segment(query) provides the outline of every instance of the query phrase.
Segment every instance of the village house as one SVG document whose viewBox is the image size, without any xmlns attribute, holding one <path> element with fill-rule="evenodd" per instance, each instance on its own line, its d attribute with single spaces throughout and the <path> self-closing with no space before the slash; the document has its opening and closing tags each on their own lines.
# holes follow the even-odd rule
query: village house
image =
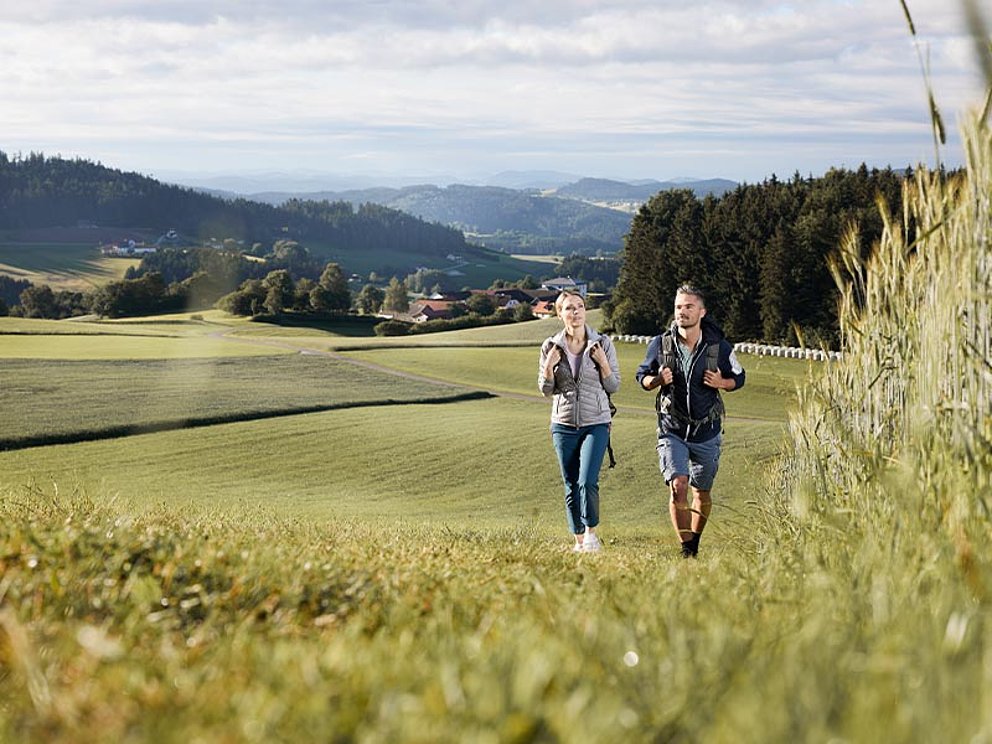
<svg viewBox="0 0 992 744">
<path fill-rule="evenodd" d="M 535 317 L 542 318 L 555 317 L 556 315 L 555 303 L 553 299 L 551 300 L 538 300 L 532 307 L 532 312 Z"/>
<path fill-rule="evenodd" d="M 578 281 L 574 280 L 570 277 L 559 277 L 547 280 L 542 283 L 542 288 L 559 293 L 565 290 L 577 291 L 581 296 L 585 297 L 588 291 L 588 284 L 583 281 Z"/>
<path fill-rule="evenodd" d="M 420 323 L 436 319 L 450 319 L 455 316 L 450 307 L 457 303 L 449 301 L 428 299 L 414 302 L 410 307 L 407 314 L 416 323 Z"/>
<path fill-rule="evenodd" d="M 101 246 L 100 250 L 102 255 L 113 257 L 130 257 L 141 256 L 156 252 L 156 247 L 137 243 L 133 238 L 117 243 Z"/>
<path fill-rule="evenodd" d="M 463 302 L 469 298 L 472 294 L 472 291 L 468 290 L 463 290 L 459 291 L 448 291 L 436 292 L 428 298 L 432 300 L 444 300 L 450 302 Z"/>
</svg>

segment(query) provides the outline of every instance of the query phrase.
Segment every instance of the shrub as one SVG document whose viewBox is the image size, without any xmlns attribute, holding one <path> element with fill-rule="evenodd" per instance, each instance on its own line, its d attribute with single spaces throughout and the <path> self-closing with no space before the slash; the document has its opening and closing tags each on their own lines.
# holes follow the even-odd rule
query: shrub
<svg viewBox="0 0 992 744">
<path fill-rule="evenodd" d="M 391 320 L 387 320 L 376 324 L 373 328 L 374 333 L 378 336 L 400 336 L 410 334 L 410 325 L 401 321 Z"/>
</svg>

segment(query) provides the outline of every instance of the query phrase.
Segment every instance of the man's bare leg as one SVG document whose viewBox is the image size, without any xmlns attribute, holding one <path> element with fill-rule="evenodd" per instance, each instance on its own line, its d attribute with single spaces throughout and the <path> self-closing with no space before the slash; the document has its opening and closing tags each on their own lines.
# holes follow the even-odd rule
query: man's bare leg
<svg viewBox="0 0 992 744">
<path fill-rule="evenodd" d="M 689 557 L 686 552 L 692 540 L 692 513 L 689 508 L 688 499 L 688 478 L 684 476 L 676 476 L 670 483 L 671 494 L 670 505 L 670 516 L 677 537 L 682 547 L 683 557 Z"/>
<path fill-rule="evenodd" d="M 693 503 L 691 513 L 691 545 L 693 556 L 698 552 L 699 542 L 702 533 L 708 520 L 710 513 L 712 504 L 710 496 L 710 491 L 706 491 L 693 488 Z"/>
</svg>

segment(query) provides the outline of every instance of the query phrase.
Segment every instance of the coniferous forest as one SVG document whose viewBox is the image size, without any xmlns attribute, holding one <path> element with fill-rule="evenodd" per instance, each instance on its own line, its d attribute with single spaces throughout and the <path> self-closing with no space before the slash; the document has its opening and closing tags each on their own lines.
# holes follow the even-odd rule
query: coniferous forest
<svg viewBox="0 0 992 744">
<path fill-rule="evenodd" d="M 856 230 L 863 255 L 867 255 L 882 234 L 879 201 L 898 214 L 903 182 L 911 171 L 870 170 L 863 165 L 855 171 L 835 169 L 819 178 L 794 176 L 788 183 L 773 178 L 757 185 L 742 185 L 720 197 L 698 198 L 689 190 L 663 191 L 652 198 L 636 213 L 626 240 L 620 277 L 611 302 L 606 305 L 608 317 L 617 333 L 654 334 L 671 322 L 674 293 L 681 284 L 693 284 L 706 293 L 709 312 L 731 339 L 779 344 L 834 345 L 837 333 L 837 291 L 829 264 L 847 230 Z"/>
</svg>

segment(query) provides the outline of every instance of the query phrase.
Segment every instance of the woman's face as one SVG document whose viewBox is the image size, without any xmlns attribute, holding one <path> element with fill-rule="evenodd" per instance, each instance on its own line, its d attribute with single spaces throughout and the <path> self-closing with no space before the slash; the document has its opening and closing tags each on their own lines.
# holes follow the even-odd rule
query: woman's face
<svg viewBox="0 0 992 744">
<path fill-rule="evenodd" d="M 567 328 L 572 328 L 581 327 L 585 324 L 586 310 L 584 302 L 581 297 L 573 295 L 568 295 L 562 303 L 559 314 L 564 323 Z"/>
</svg>

